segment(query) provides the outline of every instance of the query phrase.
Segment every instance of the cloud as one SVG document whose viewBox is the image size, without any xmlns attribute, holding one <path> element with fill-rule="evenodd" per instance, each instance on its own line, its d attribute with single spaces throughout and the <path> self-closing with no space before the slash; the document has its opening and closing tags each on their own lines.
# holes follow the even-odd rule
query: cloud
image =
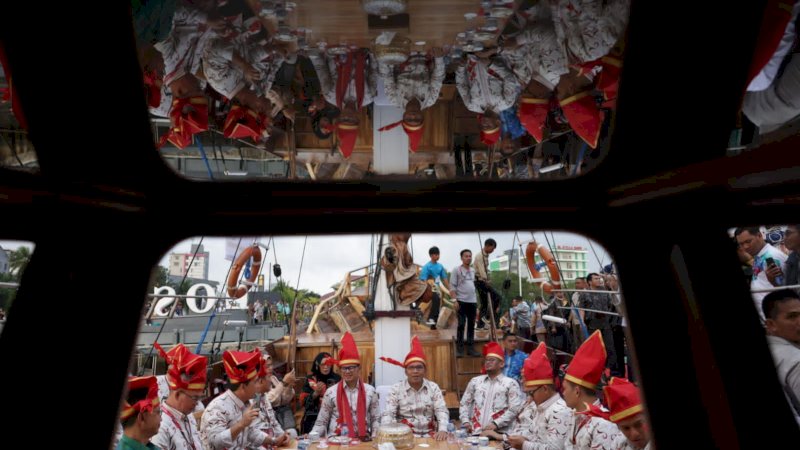
<svg viewBox="0 0 800 450">
<path fill-rule="evenodd" d="M 282 279 L 295 288 L 300 274 L 300 287 L 323 295 L 331 290 L 331 286 L 341 281 L 347 272 L 369 264 L 374 257 L 371 251 L 373 245 L 377 248 L 379 235 L 312 235 L 308 237 L 304 259 L 303 246 L 305 238 L 301 236 L 275 237 L 266 258 L 265 277 L 269 279 L 271 275 L 266 273 L 276 260 L 282 266 Z M 459 252 L 463 249 L 470 249 L 475 253 L 479 251 L 483 240 L 491 237 L 497 241 L 499 253 L 511 249 L 513 240 L 515 248 L 519 248 L 518 239 L 525 245 L 532 238 L 529 231 L 517 232 L 517 240 L 514 232 L 491 232 L 476 233 L 419 233 L 412 235 L 410 246 L 416 263 L 421 265 L 429 260 L 428 249 L 434 245 L 439 247 L 441 254 L 440 261 L 448 271 L 460 264 Z M 573 233 L 556 232 L 546 233 L 551 245 L 580 245 L 588 250 L 589 269 L 593 271 L 604 265 L 609 264 L 611 260 L 604 248 L 596 243 L 591 243 L 598 256 L 594 255 L 587 238 Z M 205 238 L 202 243 L 210 255 L 209 278 L 223 284 L 231 262 L 224 259 L 224 238 Z M 199 237 L 179 243 L 171 252 L 189 252 L 191 243 L 199 243 Z M 538 242 L 547 244 L 543 232 L 535 232 Z M 261 237 L 260 242 L 266 245 L 269 241 L 269 237 Z M 167 266 L 168 254 L 160 261 L 163 266 Z M 302 274 L 300 268 L 302 258 Z M 355 273 L 363 274 L 363 270 Z"/>
</svg>

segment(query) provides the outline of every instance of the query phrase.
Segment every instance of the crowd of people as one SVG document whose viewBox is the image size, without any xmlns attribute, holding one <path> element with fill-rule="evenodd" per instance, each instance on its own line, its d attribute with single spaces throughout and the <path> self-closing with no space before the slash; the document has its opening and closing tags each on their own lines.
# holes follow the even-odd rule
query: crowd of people
<svg viewBox="0 0 800 450">
<path fill-rule="evenodd" d="M 382 361 L 403 367 L 407 378 L 391 386 L 381 410 L 377 390 L 360 378 L 362 358 L 353 336 L 345 332 L 337 360 L 327 353 L 317 355 L 299 398 L 306 410 L 298 426 L 274 404 L 284 398 L 294 399 L 293 385 L 295 381 L 291 372 L 281 381 L 273 375 L 271 357 L 258 348 L 250 352 L 227 351 L 222 355 L 228 386 L 204 407 L 202 403 L 207 375 L 207 359 L 191 352 L 180 344 L 165 352 L 159 348 L 168 363 L 167 375 L 157 377 L 130 377 L 121 412 L 117 449 L 236 449 L 285 447 L 300 434 L 313 433 L 324 439 L 343 436 L 350 441 L 368 441 L 376 436 L 381 424 L 402 423 L 408 425 L 414 434 L 440 440 L 452 439 L 454 428 L 441 388 L 426 376 L 431 366 L 417 337 L 412 338 L 411 349 L 403 362 L 383 357 Z M 517 449 L 650 449 L 650 435 L 638 388 L 627 379 L 614 377 L 605 380 L 606 352 L 600 331 L 595 331 L 580 347 L 562 375 L 556 376 L 544 342 L 529 355 L 515 355 L 509 367 L 521 375 L 508 374 L 506 351 L 497 343 L 489 342 L 482 351 L 484 373 L 470 381 L 461 399 L 458 416 L 461 429 L 474 436 L 485 436 Z"/>
</svg>

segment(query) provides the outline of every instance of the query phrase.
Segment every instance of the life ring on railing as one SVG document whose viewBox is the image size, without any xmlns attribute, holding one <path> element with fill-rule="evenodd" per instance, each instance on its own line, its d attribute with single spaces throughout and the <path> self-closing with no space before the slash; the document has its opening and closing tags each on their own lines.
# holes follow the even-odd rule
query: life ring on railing
<svg viewBox="0 0 800 450">
<path fill-rule="evenodd" d="M 250 288 L 254 283 L 260 271 L 261 260 L 262 256 L 259 248 L 256 244 L 245 249 L 237 258 L 231 270 L 227 283 L 227 292 L 229 296 L 238 299 L 245 295 Z M 242 269 L 251 257 L 253 259 L 250 276 L 240 284 L 237 285 L 240 273 Z"/>
<path fill-rule="evenodd" d="M 550 276 L 550 281 L 544 280 L 540 282 L 540 286 L 545 294 L 550 295 L 554 288 L 560 288 L 561 282 L 557 264 L 550 250 L 542 244 L 538 244 L 535 240 L 526 245 L 526 261 L 531 274 L 534 279 L 543 279 L 543 276 L 536 267 L 535 258 L 535 253 L 538 252 L 541 258 L 548 268 Z"/>
</svg>

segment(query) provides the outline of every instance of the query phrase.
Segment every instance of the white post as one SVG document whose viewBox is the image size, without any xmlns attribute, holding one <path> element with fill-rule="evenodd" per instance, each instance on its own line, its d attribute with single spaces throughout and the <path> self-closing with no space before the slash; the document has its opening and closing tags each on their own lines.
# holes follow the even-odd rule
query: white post
<svg viewBox="0 0 800 450">
<path fill-rule="evenodd" d="M 408 139 L 401 126 L 382 132 L 377 131 L 382 127 L 401 120 L 403 111 L 390 103 L 384 94 L 382 81 L 379 76 L 378 87 L 378 97 L 374 100 L 373 111 L 373 167 L 376 174 L 387 175 L 409 175 L 409 160 Z"/>
<path fill-rule="evenodd" d="M 402 361 L 410 350 L 410 317 L 391 318 L 383 317 L 375 320 L 375 386 L 391 385 L 404 379 L 405 373 L 403 368 L 380 361 L 379 357 L 383 356 Z M 382 269 L 376 289 L 375 311 L 392 311 L 391 299 L 389 295 L 384 271 Z M 389 235 L 384 235 L 383 239 L 384 245 L 381 249 L 381 256 L 388 245 Z M 398 310 L 409 310 L 408 306 L 398 306 Z"/>
</svg>

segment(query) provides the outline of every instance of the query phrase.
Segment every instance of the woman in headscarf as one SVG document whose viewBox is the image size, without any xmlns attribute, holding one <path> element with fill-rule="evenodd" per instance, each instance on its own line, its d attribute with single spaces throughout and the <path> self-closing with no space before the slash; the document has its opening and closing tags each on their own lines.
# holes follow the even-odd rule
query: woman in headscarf
<svg viewBox="0 0 800 450">
<path fill-rule="evenodd" d="M 324 363 L 327 358 L 331 358 L 330 354 L 326 352 L 321 352 L 315 358 L 312 367 L 311 372 L 307 377 L 300 396 L 300 400 L 304 407 L 304 414 L 301 426 L 301 435 L 311 431 L 314 425 L 318 415 L 322 399 L 328 387 L 333 385 L 341 380 L 341 376 L 333 372 L 333 367 Z"/>
</svg>

